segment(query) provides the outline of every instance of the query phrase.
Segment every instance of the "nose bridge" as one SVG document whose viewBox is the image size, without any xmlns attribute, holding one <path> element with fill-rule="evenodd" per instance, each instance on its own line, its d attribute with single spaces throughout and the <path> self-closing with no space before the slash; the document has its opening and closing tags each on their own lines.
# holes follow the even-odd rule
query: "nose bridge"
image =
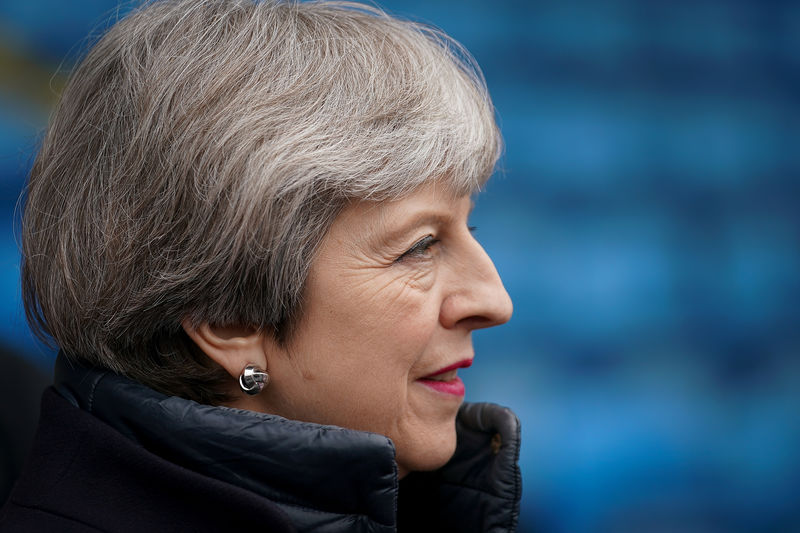
<svg viewBox="0 0 800 533">
<path fill-rule="evenodd" d="M 447 325 L 452 326 L 466 319 L 472 329 L 494 326 L 507 322 L 513 310 L 511 300 L 492 261 L 484 249 L 477 241 L 470 237 L 470 242 L 466 245 L 463 256 L 456 263 L 460 266 L 454 272 L 457 278 L 452 285 L 454 289 L 443 302 L 442 311 L 443 322 Z"/>
</svg>

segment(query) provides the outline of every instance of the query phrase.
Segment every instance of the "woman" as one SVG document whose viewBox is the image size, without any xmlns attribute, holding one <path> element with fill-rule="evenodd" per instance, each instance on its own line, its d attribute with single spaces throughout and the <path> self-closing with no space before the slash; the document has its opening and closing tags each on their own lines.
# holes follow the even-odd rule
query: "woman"
<svg viewBox="0 0 800 533">
<path fill-rule="evenodd" d="M 0 517 L 3 530 L 116 531 L 218 531 L 243 527 L 279 531 L 510 531 L 515 529 L 521 488 L 518 467 L 519 426 L 511 411 L 489 404 L 461 405 L 465 389 L 456 371 L 473 363 L 471 331 L 507 322 L 512 306 L 493 265 L 468 228 L 471 197 L 492 173 L 501 145 L 486 87 L 467 52 L 441 33 L 359 4 L 192 0 L 150 2 L 112 27 L 77 68 L 61 99 L 31 173 L 23 225 L 23 286 L 29 322 L 60 346 L 55 388 L 45 394 L 39 432 L 28 466 Z"/>
</svg>

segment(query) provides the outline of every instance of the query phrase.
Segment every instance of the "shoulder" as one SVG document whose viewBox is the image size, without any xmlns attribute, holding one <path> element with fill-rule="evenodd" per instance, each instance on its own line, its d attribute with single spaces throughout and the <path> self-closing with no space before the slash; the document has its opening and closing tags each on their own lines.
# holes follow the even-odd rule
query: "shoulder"
<svg viewBox="0 0 800 533">
<path fill-rule="evenodd" d="M 272 531 L 294 531 L 285 514 L 267 499 L 230 484 L 190 471 L 144 449 L 93 416 L 74 406 L 51 388 L 43 396 L 40 423 L 28 462 L 0 517 L 0 530 L 5 531 L 44 530 L 51 523 L 56 531 L 86 531 L 129 532 L 146 530 L 161 531 L 214 531 L 251 527 L 254 520 Z"/>
</svg>

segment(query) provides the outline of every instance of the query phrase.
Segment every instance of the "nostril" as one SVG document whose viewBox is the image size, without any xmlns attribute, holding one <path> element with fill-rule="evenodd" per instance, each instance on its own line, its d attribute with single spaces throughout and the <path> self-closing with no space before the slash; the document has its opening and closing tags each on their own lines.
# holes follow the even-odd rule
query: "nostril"
<svg viewBox="0 0 800 533">
<path fill-rule="evenodd" d="M 480 316 L 471 316 L 462 319 L 457 324 L 471 330 L 474 329 L 481 329 L 491 327 L 498 323 L 486 317 Z"/>
</svg>

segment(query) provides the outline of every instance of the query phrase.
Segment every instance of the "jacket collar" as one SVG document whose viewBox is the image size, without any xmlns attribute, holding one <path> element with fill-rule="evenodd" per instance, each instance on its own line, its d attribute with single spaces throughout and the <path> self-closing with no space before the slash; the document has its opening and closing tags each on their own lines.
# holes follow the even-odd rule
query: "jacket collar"
<svg viewBox="0 0 800 533">
<path fill-rule="evenodd" d="M 209 406 L 176 397 L 166 396 L 127 378 L 108 371 L 77 366 L 60 353 L 56 362 L 55 385 L 58 392 L 76 406 L 91 413 L 149 451 L 189 469 L 244 488 L 282 504 L 339 514 L 362 515 L 382 526 L 395 527 L 398 479 L 393 442 L 385 436 L 335 427 L 289 420 L 278 416 L 224 407 Z"/>
</svg>

